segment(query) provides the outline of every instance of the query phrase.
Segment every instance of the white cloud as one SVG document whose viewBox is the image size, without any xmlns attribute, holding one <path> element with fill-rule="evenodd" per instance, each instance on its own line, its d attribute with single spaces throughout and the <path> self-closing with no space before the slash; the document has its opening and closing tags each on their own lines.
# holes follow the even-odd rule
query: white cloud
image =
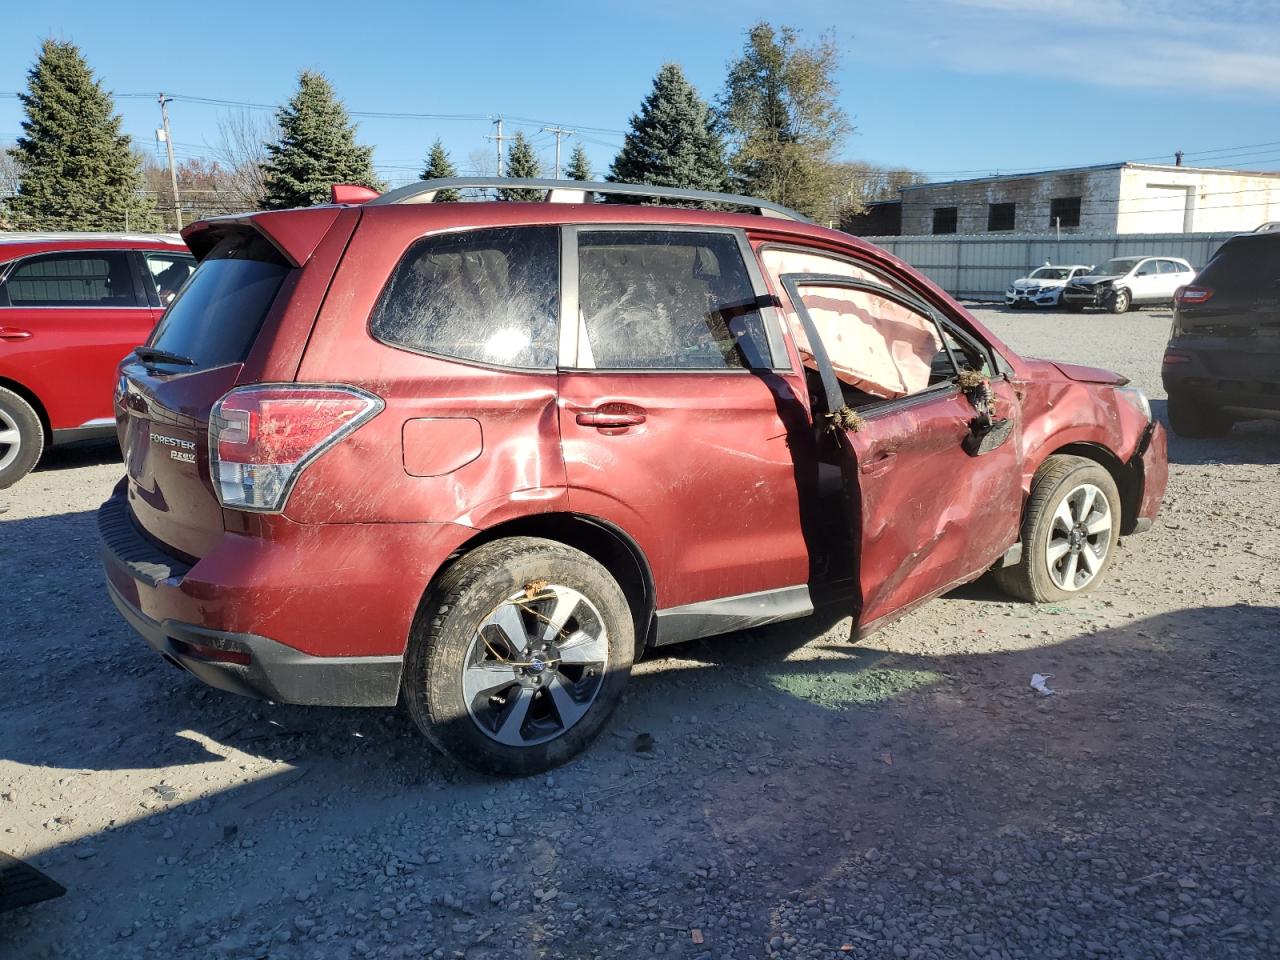
<svg viewBox="0 0 1280 960">
<path fill-rule="evenodd" d="M 975 72 L 1049 76 L 1105 85 L 1237 95 L 1250 94 L 1280 99 L 1280 30 L 1275 17 L 1275 0 L 1021 0 L 926 0 L 898 8 L 911 13 L 915 45 L 924 38 L 930 60 L 942 59 L 951 68 Z M 917 31 L 919 22 L 931 24 L 931 35 L 922 38 Z"/>
</svg>

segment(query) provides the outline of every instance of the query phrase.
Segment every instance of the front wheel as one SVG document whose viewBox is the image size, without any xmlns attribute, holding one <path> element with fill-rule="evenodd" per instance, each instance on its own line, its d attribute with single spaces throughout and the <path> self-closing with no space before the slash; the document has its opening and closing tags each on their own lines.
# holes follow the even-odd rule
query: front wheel
<svg viewBox="0 0 1280 960">
<path fill-rule="evenodd" d="M 1120 289 L 1113 292 L 1108 301 L 1108 310 L 1114 314 L 1121 314 L 1127 312 L 1130 308 L 1132 304 L 1130 292 L 1124 289 Z"/>
<path fill-rule="evenodd" d="M 1033 602 L 1057 601 L 1087 593 L 1100 583 L 1114 555 L 1121 523 L 1121 504 L 1118 489 L 1108 471 L 1096 462 L 1081 457 L 1057 455 L 1048 458 L 1037 473 L 1028 502 L 1022 530 L 1022 557 L 1016 565 L 995 570 L 996 583 L 1013 596 Z"/>
<path fill-rule="evenodd" d="M 0 490 L 14 484 L 33 469 L 41 456 L 44 444 L 44 432 L 39 416 L 29 403 L 21 396 L 5 388 L 0 388 Z"/>
<path fill-rule="evenodd" d="M 616 706 L 629 676 L 635 650 L 633 618 L 624 592 L 605 569 L 585 553 L 553 541 L 520 537 L 486 543 L 460 559 L 443 577 L 412 630 L 402 684 L 409 711 L 424 734 L 449 757 L 484 772 L 523 777 L 548 770 L 578 754 L 597 735 Z"/>
<path fill-rule="evenodd" d="M 1233 419 L 1221 411 L 1198 400 L 1192 395 L 1177 391 L 1169 390 L 1167 411 L 1171 429 L 1179 436 L 1194 439 L 1207 439 L 1225 436 L 1233 426 Z"/>
</svg>

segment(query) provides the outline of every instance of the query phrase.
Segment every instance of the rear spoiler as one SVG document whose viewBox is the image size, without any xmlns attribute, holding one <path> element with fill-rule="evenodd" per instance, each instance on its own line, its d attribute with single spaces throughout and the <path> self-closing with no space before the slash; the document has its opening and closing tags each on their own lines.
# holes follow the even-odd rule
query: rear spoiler
<svg viewBox="0 0 1280 960">
<path fill-rule="evenodd" d="M 198 260 L 203 260 L 219 241 L 230 233 L 246 230 L 252 230 L 262 235 L 295 267 L 303 267 L 341 213 L 339 208 L 327 205 L 314 207 L 216 217 L 194 222 L 186 227 L 181 234 L 183 240 Z"/>
</svg>

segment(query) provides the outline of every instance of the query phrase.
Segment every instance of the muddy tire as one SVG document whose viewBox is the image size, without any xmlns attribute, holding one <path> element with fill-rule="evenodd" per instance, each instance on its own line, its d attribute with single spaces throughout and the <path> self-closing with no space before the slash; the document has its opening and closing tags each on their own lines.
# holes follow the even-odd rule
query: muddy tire
<svg viewBox="0 0 1280 960">
<path fill-rule="evenodd" d="M 1122 314 L 1128 311 L 1132 305 L 1132 301 L 1131 296 L 1128 290 L 1121 288 L 1111 293 L 1107 301 L 1107 309 L 1114 314 Z"/>
<path fill-rule="evenodd" d="M 996 569 L 994 579 L 1004 591 L 1020 599 L 1035 602 L 1060 601 L 1085 594 L 1101 583 L 1114 557 L 1122 520 L 1120 494 L 1109 472 L 1093 460 L 1059 454 L 1046 459 L 1034 479 L 1023 522 L 1021 560 L 1013 566 Z"/>
<path fill-rule="evenodd" d="M 1194 439 L 1207 439 L 1225 436 L 1233 427 L 1233 419 L 1220 410 L 1204 403 L 1191 395 L 1176 391 L 1170 391 L 1167 404 L 1167 413 L 1171 429 L 1179 436 Z"/>
<path fill-rule="evenodd" d="M 9 487 L 28 474 L 39 460 L 44 448 L 44 431 L 38 414 L 23 397 L 5 388 L 0 388 L 0 490 Z"/>
<path fill-rule="evenodd" d="M 526 777 L 552 768 L 577 755 L 596 737 L 617 705 L 630 674 L 635 648 L 633 616 L 623 591 L 606 569 L 585 553 L 550 540 L 520 537 L 500 540 L 480 546 L 456 562 L 441 579 L 415 623 L 407 651 L 402 686 L 408 711 L 427 738 L 452 759 L 483 772 Z"/>
</svg>

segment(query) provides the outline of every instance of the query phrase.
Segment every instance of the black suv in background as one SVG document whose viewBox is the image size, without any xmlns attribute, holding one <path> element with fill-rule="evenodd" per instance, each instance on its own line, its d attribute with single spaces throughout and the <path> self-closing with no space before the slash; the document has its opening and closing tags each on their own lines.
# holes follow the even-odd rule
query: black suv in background
<svg viewBox="0 0 1280 960">
<path fill-rule="evenodd" d="M 1225 435 L 1236 421 L 1252 419 L 1280 419 L 1280 223 L 1271 223 L 1253 233 L 1228 239 L 1191 284 L 1180 289 L 1175 298 L 1173 327 L 1162 365 L 1162 379 L 1168 394 L 1168 412 L 1171 428 L 1185 437 L 1213 437 Z"/>
</svg>

